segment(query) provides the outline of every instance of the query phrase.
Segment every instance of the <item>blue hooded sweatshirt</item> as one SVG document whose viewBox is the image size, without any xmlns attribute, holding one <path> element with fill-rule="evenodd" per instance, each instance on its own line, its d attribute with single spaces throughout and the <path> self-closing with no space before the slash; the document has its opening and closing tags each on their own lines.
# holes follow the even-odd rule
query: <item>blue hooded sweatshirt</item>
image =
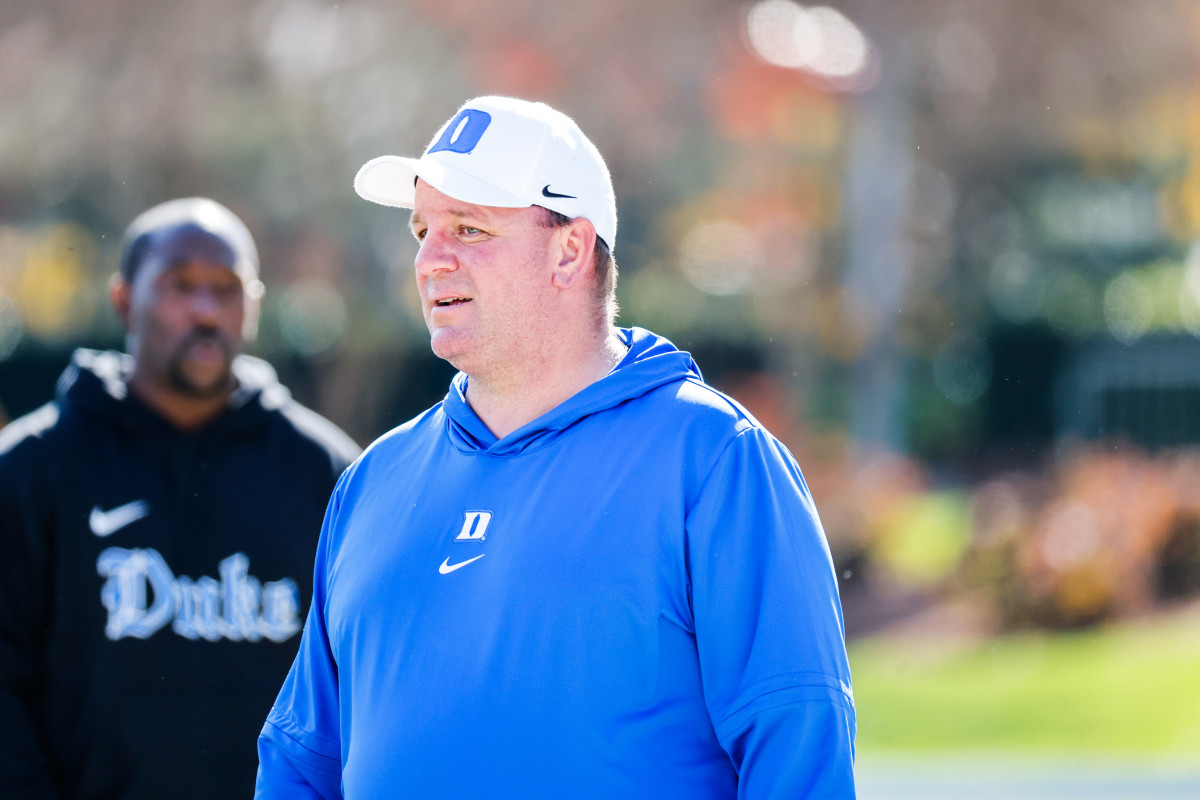
<svg viewBox="0 0 1200 800">
<path fill-rule="evenodd" d="M 444 402 L 379 439 L 342 477 L 329 504 L 316 561 L 313 599 L 298 656 L 261 733 L 258 798 L 531 797 L 616 798 L 852 798 L 855 718 L 839 600 L 829 550 L 807 487 L 790 453 L 737 403 L 703 383 L 692 356 L 646 330 L 620 330 L 630 352 L 612 372 L 545 415 L 498 440 L 465 402 L 466 375 L 457 375 Z"/>
</svg>

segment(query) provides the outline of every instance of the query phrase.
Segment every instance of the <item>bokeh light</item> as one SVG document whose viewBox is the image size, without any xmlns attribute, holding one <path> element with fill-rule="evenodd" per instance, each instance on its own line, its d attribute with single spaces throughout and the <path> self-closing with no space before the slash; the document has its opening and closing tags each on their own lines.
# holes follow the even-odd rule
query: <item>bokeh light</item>
<svg viewBox="0 0 1200 800">
<path fill-rule="evenodd" d="M 1093 511 L 1088 505 L 1073 499 L 1063 499 L 1052 503 L 1043 513 L 1036 545 L 1037 554 L 1047 567 L 1056 572 L 1064 572 L 1085 563 L 1100 547 L 1099 527 Z"/>
<path fill-rule="evenodd" d="M 285 85 L 301 88 L 362 60 L 375 50 L 382 29 L 376 10 L 362 3 L 347 3 L 330 6 L 309 0 L 285 0 L 264 3 L 260 6 L 255 23 L 260 32 L 259 44 L 263 56 L 280 82 Z"/>
<path fill-rule="evenodd" d="M 948 338 L 937 348 L 933 363 L 933 373 L 935 384 L 942 395 L 956 405 L 966 405 L 976 400 L 986 391 L 992 375 L 992 362 L 984 341 L 977 335 L 970 333 L 957 333 Z"/>
<path fill-rule="evenodd" d="M 54 340 L 87 330 L 97 313 L 96 301 L 100 293 L 96 264 L 98 247 L 91 235 L 81 226 L 63 223 L 51 226 L 28 229 L 14 227 L 0 228 L 0 296 L 7 294 L 24 329 L 34 336 Z"/>
<path fill-rule="evenodd" d="M 1104 248 L 1113 252 L 1122 252 L 1145 246 L 1162 234 L 1162 211 L 1157 194 L 1150 187 L 1136 183 L 1096 180 L 1074 176 L 1053 178 L 1045 183 L 1035 204 L 1035 213 L 1042 230 L 1050 243 L 1062 247 Z"/>
<path fill-rule="evenodd" d="M 1200 337 L 1200 241 L 1192 243 L 1189 247 L 1183 267 L 1182 283 L 1179 295 L 1179 311 L 1182 325 L 1192 336 Z"/>
<path fill-rule="evenodd" d="M 1077 270 L 1057 265 L 1049 270 L 1043 307 L 1043 319 L 1054 329 L 1066 337 L 1081 339 L 1091 335 L 1103 327 L 1102 299 L 1096 285 Z"/>
<path fill-rule="evenodd" d="M 972 531 L 976 543 L 984 547 L 996 547 L 1021 538 L 1028 528 L 1028 514 L 1025 501 L 1015 479 L 1008 477 L 990 480 L 977 489 L 972 499 Z"/>
<path fill-rule="evenodd" d="M 1027 323 L 1038 317 L 1041 312 L 1046 289 L 1046 280 L 1044 274 L 1025 251 L 1018 249 L 1010 249 L 1001 253 L 992 260 L 987 279 L 988 297 L 993 306 L 1002 317 L 1013 323 L 1020 324 Z"/>
<path fill-rule="evenodd" d="M 698 223 L 685 234 L 679 247 L 679 265 L 682 272 L 693 285 L 708 294 L 717 295 L 737 294 L 749 288 L 756 275 L 761 272 L 763 263 L 762 251 L 757 237 L 749 227 L 731 220 L 711 220 Z"/>
<path fill-rule="evenodd" d="M 780 67 L 802 69 L 821 77 L 833 79 L 851 79 L 864 73 L 870 63 L 871 49 L 868 39 L 856 25 L 838 10 L 824 6 L 809 8 L 788 0 L 763 0 L 749 9 L 746 16 L 748 38 L 754 51 L 766 62 Z"/>
<path fill-rule="evenodd" d="M 1110 333 L 1119 341 L 1126 344 L 1132 344 L 1146 334 L 1150 329 L 1155 316 L 1154 299 L 1150 291 L 1138 275 L 1126 272 L 1117 276 L 1108 285 L 1104 293 L 1103 303 L 1105 322 Z"/>
<path fill-rule="evenodd" d="M 281 304 L 280 325 L 284 337 L 295 350 L 306 355 L 320 354 L 332 348 L 340 339 L 346 330 L 347 314 L 346 303 L 338 289 L 329 281 L 317 278 L 306 278 L 296 282 L 285 290 Z"/>
</svg>

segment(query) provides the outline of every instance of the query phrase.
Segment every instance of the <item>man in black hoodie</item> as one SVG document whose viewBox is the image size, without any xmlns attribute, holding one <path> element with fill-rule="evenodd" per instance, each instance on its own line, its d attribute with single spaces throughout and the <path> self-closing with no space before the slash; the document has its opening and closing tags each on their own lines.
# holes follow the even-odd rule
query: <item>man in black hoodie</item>
<svg viewBox="0 0 1200 800">
<path fill-rule="evenodd" d="M 228 209 L 208 199 L 191 198 L 162 203 L 138 217 L 126 233 L 120 271 L 111 282 L 110 297 L 128 333 L 126 354 L 79 349 L 60 380 L 56 400 L 0 430 L 0 798 L 209 798 L 242 796 L 254 782 L 257 733 L 294 655 L 310 593 L 313 556 L 325 506 L 336 479 L 359 450 L 335 425 L 293 401 L 266 362 L 237 353 L 255 331 L 261 293 L 257 252 L 248 230 Z"/>
</svg>

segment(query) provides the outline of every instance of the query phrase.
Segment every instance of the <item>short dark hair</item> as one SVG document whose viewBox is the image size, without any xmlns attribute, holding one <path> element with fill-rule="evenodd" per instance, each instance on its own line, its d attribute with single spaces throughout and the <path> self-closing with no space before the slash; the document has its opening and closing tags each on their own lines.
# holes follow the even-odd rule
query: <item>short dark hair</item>
<svg viewBox="0 0 1200 800">
<path fill-rule="evenodd" d="M 257 250 L 251 234 L 242 221 L 226 207 L 210 199 L 194 197 L 168 201 L 150 208 L 134 219 L 124 234 L 120 262 L 120 273 L 125 283 L 131 283 L 158 234 L 167 230 L 189 226 L 205 231 L 225 241 L 233 251 L 239 261 L 249 267 L 256 276 L 259 268 Z"/>
<path fill-rule="evenodd" d="M 615 293 L 618 268 L 609 246 L 601 237 L 597 236 L 593 257 L 594 284 L 596 297 L 607 323 L 612 324 L 618 311 L 618 306 Z M 543 222 L 547 228 L 563 228 L 573 222 L 572 218 L 558 212 L 539 206 L 545 213 Z"/>
</svg>

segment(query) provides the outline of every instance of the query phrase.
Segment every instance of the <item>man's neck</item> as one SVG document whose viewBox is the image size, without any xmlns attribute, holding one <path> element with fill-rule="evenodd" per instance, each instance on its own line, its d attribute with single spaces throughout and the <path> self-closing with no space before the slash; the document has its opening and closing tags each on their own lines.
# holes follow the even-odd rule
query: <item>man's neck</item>
<svg viewBox="0 0 1200 800">
<path fill-rule="evenodd" d="M 609 373 L 623 358 L 627 350 L 614 328 L 608 328 L 586 344 L 579 353 L 558 353 L 544 354 L 543 358 L 523 364 L 522 368 L 502 377 L 497 376 L 490 380 L 468 376 L 467 401 L 480 419 L 500 439 L 548 412 Z"/>
<path fill-rule="evenodd" d="M 218 416 L 228 407 L 232 388 L 213 397 L 193 398 L 162 388 L 151 386 L 133 376 L 128 383 L 129 389 L 139 400 L 165 419 L 173 426 L 183 432 L 191 432 L 198 429 Z"/>
</svg>

